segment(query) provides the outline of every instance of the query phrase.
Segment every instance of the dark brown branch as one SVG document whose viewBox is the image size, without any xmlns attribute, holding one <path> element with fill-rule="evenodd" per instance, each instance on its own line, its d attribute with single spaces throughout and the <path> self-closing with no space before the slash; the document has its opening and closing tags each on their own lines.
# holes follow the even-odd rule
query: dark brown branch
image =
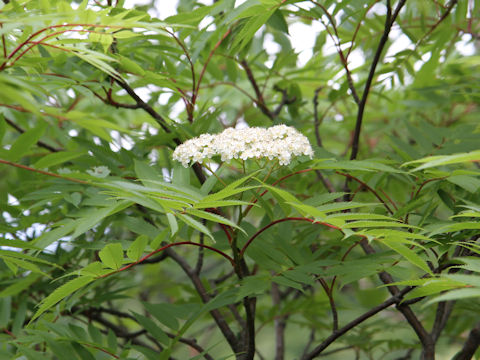
<svg viewBox="0 0 480 360">
<path fill-rule="evenodd" d="M 22 134 L 26 131 L 23 129 L 15 123 L 10 119 L 4 116 L 6 123 L 16 130 L 18 132 Z M 37 140 L 37 146 L 44 148 L 51 152 L 57 152 L 62 150 L 60 149 L 58 149 L 51 146 L 39 140 L 38 142 Z"/>
<path fill-rule="evenodd" d="M 282 93 L 282 100 L 273 112 L 272 114 L 275 118 L 276 117 L 278 116 L 285 105 L 289 105 L 294 103 L 297 100 L 295 96 L 291 97 L 288 97 L 288 93 L 286 89 L 282 89 L 276 85 L 272 88 L 276 91 Z"/>
<path fill-rule="evenodd" d="M 480 344 L 480 321 L 475 326 L 470 332 L 469 335 L 462 348 L 453 358 L 452 360 L 468 360 L 472 359 L 474 355 Z"/>
<path fill-rule="evenodd" d="M 274 120 L 275 116 L 268 108 L 263 97 L 263 95 L 259 88 L 255 78 L 246 60 L 242 60 L 240 63 L 244 69 L 246 73 L 247 77 L 253 88 L 257 98 L 256 103 L 259 108 L 262 112 L 264 114 L 272 120 Z"/>
<path fill-rule="evenodd" d="M 327 191 L 331 193 L 335 193 L 336 191 L 332 183 L 328 178 L 324 177 L 320 171 L 319 170 L 315 170 L 316 175 L 317 177 L 322 183 L 327 190 Z M 336 200 L 334 201 L 340 201 L 340 199 Z"/>
<path fill-rule="evenodd" d="M 374 78 L 376 69 L 381 57 L 384 48 L 388 40 L 391 29 L 400 11 L 405 4 L 407 0 L 400 0 L 393 14 L 390 4 L 390 0 L 387 0 L 387 12 L 384 31 L 373 59 L 364 89 L 361 100 L 358 106 L 358 111 L 352 145 L 352 152 L 349 160 L 353 160 L 357 158 L 359 147 L 359 142 L 365 108 L 370 89 Z"/>
<path fill-rule="evenodd" d="M 256 298 L 245 297 L 243 300 L 244 308 L 246 313 L 246 317 L 245 340 L 244 338 L 245 346 L 245 353 L 238 358 L 241 360 L 253 360 L 254 358 L 256 348 L 255 343 L 255 314 Z"/>
<path fill-rule="evenodd" d="M 204 257 L 204 249 L 201 247 L 200 246 L 198 253 L 197 262 L 195 268 L 195 273 L 199 276 L 202 269 Z M 204 244 L 204 233 L 200 233 L 199 238 L 199 242 L 200 244 Z M 202 223 L 205 227 L 206 222 L 205 218 L 204 220 L 203 218 Z"/>
<path fill-rule="evenodd" d="M 397 310 L 400 311 L 417 335 L 417 336 L 422 344 L 423 350 L 423 360 L 434 360 L 434 350 L 435 344 L 431 335 L 426 330 L 409 306 L 404 303 L 401 304 L 397 303 Z M 372 246 L 368 242 L 365 238 L 360 243 L 365 253 L 369 255 L 372 255 L 376 253 Z M 393 283 L 394 281 L 391 275 L 385 271 L 378 274 L 381 281 L 386 285 Z M 388 291 L 394 296 L 402 292 L 396 286 L 388 286 Z"/>
<path fill-rule="evenodd" d="M 147 103 L 143 101 L 129 85 L 123 80 L 115 79 L 115 80 L 132 98 L 136 102 L 137 106 L 145 111 L 155 119 L 156 121 L 166 133 L 172 133 L 167 124 L 166 120 Z M 196 176 L 201 183 L 205 182 L 206 178 L 203 172 L 200 164 L 194 163 L 192 167 Z M 182 143 L 178 138 L 172 140 L 178 145 Z"/>
<path fill-rule="evenodd" d="M 286 320 L 284 316 L 280 315 L 275 317 L 274 321 L 275 333 L 275 355 L 274 360 L 284 360 L 285 352 L 285 336 Z M 281 295 L 279 289 L 278 284 L 272 282 L 271 292 L 272 298 L 272 304 L 277 310 L 280 306 L 281 300 Z"/>
<path fill-rule="evenodd" d="M 319 129 L 321 122 L 318 115 L 318 97 L 320 92 L 323 88 L 324 87 L 320 87 L 315 90 L 315 91 L 313 99 L 314 121 L 314 127 L 316 140 L 319 147 L 323 147 L 322 141 L 320 136 Z"/>
<path fill-rule="evenodd" d="M 435 343 L 436 343 L 439 338 L 441 333 L 445 327 L 455 305 L 455 301 L 449 301 L 447 302 L 439 302 L 437 307 L 434 324 L 432 328 L 431 335 Z"/>
<path fill-rule="evenodd" d="M 215 360 L 212 356 L 205 352 L 205 350 L 199 345 L 198 344 L 196 340 L 192 339 L 183 338 L 179 338 L 179 342 L 183 343 L 189 346 L 197 351 L 202 354 L 203 357 L 207 360 Z M 168 332 L 165 332 L 167 336 L 173 339 L 176 338 L 176 335 Z"/>
<path fill-rule="evenodd" d="M 131 333 L 126 332 L 124 328 L 121 327 L 102 317 L 100 312 L 84 310 L 79 313 L 86 317 L 90 320 L 96 321 L 104 326 L 108 329 L 110 329 L 114 332 L 116 336 L 124 339 L 130 341 L 131 344 L 138 345 L 149 349 L 156 352 L 159 351 L 157 350 L 140 340 L 136 339 L 136 337 L 143 334 L 143 332 L 140 334 L 139 332 Z M 160 351 L 164 350 L 160 348 Z M 172 360 L 174 358 L 168 358 Z"/>
<path fill-rule="evenodd" d="M 162 252 L 159 256 L 147 259 L 140 263 L 139 264 L 139 265 L 154 264 L 161 262 L 168 258 L 168 255 L 164 252 Z"/>
<path fill-rule="evenodd" d="M 331 289 L 327 284 L 326 281 L 322 278 L 317 279 L 323 288 L 329 300 L 329 302 L 332 314 L 332 332 L 336 332 L 338 329 L 338 314 L 332 292 L 334 283 L 333 281 Z"/>
<path fill-rule="evenodd" d="M 95 320 L 102 319 L 104 325 L 110 324 L 109 328 L 112 323 L 105 319 L 101 318 L 101 313 L 105 313 L 121 318 L 127 318 L 132 320 L 136 322 L 135 317 L 127 313 L 122 312 L 114 309 L 104 308 L 90 308 L 81 312 L 83 315 L 91 317 L 92 314 L 98 314 L 98 316 L 95 316 Z M 198 344 L 196 340 L 180 337 L 178 341 L 191 347 L 196 350 L 203 355 L 206 360 L 213 360 L 213 357 L 206 353 L 204 349 Z M 145 329 L 131 333 L 122 333 L 123 329 L 118 327 L 119 338 L 121 337 L 129 340 L 147 333 Z M 165 332 L 168 337 L 172 338 L 176 338 L 176 335 L 168 332 Z"/>
<path fill-rule="evenodd" d="M 165 250 L 170 258 L 172 258 L 182 269 L 185 273 L 190 279 L 197 291 L 202 301 L 202 302 L 206 303 L 210 300 L 210 296 L 208 294 L 200 278 L 199 277 L 186 261 L 185 259 L 180 256 L 174 251 L 170 248 Z M 235 335 L 230 328 L 225 319 L 222 315 L 218 309 L 210 310 L 210 313 L 214 319 L 215 322 L 229 344 L 232 350 L 236 353 L 241 351 L 239 344 Z"/>
<path fill-rule="evenodd" d="M 308 341 L 304 348 L 301 359 L 305 359 L 308 354 L 308 352 L 312 344 L 315 339 L 315 329 L 312 329 L 310 332 Z"/>
<path fill-rule="evenodd" d="M 136 103 L 139 108 L 141 108 L 154 118 L 156 121 L 166 133 L 171 133 L 171 130 L 168 128 L 166 120 L 147 103 L 142 100 L 136 93 L 133 88 L 131 88 L 129 84 L 123 80 L 115 79 L 115 80 L 130 96 Z"/>
<path fill-rule="evenodd" d="M 340 58 L 342 64 L 346 72 L 347 81 L 349 88 L 356 103 L 358 105 L 360 101 L 356 90 L 353 81 L 350 70 L 348 67 L 348 53 L 346 57 L 341 48 L 340 43 L 340 39 L 337 28 L 335 24 L 335 20 L 332 15 L 328 12 L 327 8 L 318 2 L 313 0 L 310 1 L 319 7 L 320 7 L 328 19 L 334 31 L 335 37 L 333 35 L 330 31 L 327 26 L 321 18 L 320 19 L 326 30 L 329 35 L 334 43 Z M 353 45 L 353 39 L 352 41 L 352 47 Z"/>
<path fill-rule="evenodd" d="M 323 353 L 319 355 L 319 357 L 323 357 L 331 355 L 342 351 L 349 350 L 353 349 L 355 347 L 352 345 L 348 346 L 346 346 L 339 348 L 328 351 Z"/>
<path fill-rule="evenodd" d="M 360 316 L 350 322 L 335 332 L 334 332 L 328 337 L 319 345 L 309 353 L 305 355 L 300 359 L 305 360 L 312 359 L 320 355 L 322 351 L 335 341 L 340 337 L 366 320 L 370 318 L 381 311 L 389 307 L 394 304 L 398 304 L 402 299 L 405 295 L 413 289 L 412 287 L 407 287 L 382 303 L 372 308 Z"/>
</svg>

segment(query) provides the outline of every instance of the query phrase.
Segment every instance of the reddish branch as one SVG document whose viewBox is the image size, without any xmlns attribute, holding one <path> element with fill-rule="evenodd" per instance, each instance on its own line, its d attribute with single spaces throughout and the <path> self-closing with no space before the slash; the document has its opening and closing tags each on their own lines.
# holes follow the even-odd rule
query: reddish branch
<svg viewBox="0 0 480 360">
<path fill-rule="evenodd" d="M 1 163 L 19 168 L 30 171 L 57 178 L 74 182 L 82 184 L 90 184 L 89 182 L 78 179 L 63 176 L 53 173 L 37 169 L 23 165 L 5 160 L 0 159 L 0 163 Z"/>
<path fill-rule="evenodd" d="M 0 65 L 0 72 L 7 66 L 9 60 L 13 58 L 26 44 L 32 43 L 34 38 L 46 31 L 55 29 L 60 28 L 71 27 L 73 28 L 78 26 L 83 27 L 87 27 L 110 28 L 116 28 L 120 29 L 125 28 L 121 26 L 109 25 L 103 25 L 91 24 L 80 23 L 76 24 L 60 24 L 54 25 L 41 29 L 36 32 L 32 34 L 25 40 L 21 43 L 7 56 L 5 61 Z M 22 57 L 26 52 L 26 51 L 30 50 L 33 46 L 27 49 L 27 50 L 22 52 Z M 74 31 L 76 29 L 70 29 L 61 32 Z M 18 56 L 14 61 L 15 63 L 19 58 Z M 81 30 L 84 31 L 89 31 L 87 30 Z"/>
<path fill-rule="evenodd" d="M 204 64 L 198 79 L 197 86 L 192 97 L 192 104 L 195 104 L 199 91 L 201 83 L 207 67 L 213 55 L 218 48 L 226 37 L 231 33 L 231 29 L 228 29 L 224 34 L 220 40 L 218 41 L 210 52 L 207 59 Z"/>
<path fill-rule="evenodd" d="M 191 245 L 200 247 L 208 249 L 217 253 L 221 255 L 225 258 L 230 262 L 232 266 L 235 266 L 234 260 L 228 255 L 221 251 L 210 246 L 204 244 L 187 241 L 182 241 L 184 242 L 171 243 L 164 246 L 146 255 L 137 261 L 129 264 L 113 272 L 100 276 L 100 278 L 104 278 L 123 271 L 128 269 L 136 265 L 141 263 L 154 255 L 174 246 L 185 245 Z"/>
<path fill-rule="evenodd" d="M 317 221 L 312 219 L 301 217 L 287 217 L 277 220 L 276 220 L 265 226 L 256 232 L 246 243 L 241 250 L 238 257 L 242 258 L 249 245 L 262 233 L 269 228 L 279 223 L 287 221 L 306 221 L 314 224 L 318 224 L 323 225 L 336 230 L 343 231 L 338 227 L 334 225 L 322 222 Z"/>
<path fill-rule="evenodd" d="M 352 175 L 349 174 L 336 171 L 337 174 L 347 177 L 347 179 L 352 179 L 354 180 L 370 191 L 383 205 L 390 214 L 394 213 L 385 201 L 379 195 L 376 191 L 367 184 L 361 180 Z"/>
</svg>

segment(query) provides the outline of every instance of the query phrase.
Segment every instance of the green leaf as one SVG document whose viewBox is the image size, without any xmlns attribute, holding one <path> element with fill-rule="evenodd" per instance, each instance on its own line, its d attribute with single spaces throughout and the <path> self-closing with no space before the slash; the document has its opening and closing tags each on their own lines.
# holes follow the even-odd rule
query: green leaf
<svg viewBox="0 0 480 360">
<path fill-rule="evenodd" d="M 166 334 L 152 319 L 132 311 L 133 314 L 135 318 L 142 327 L 151 335 L 157 340 L 161 343 L 167 346 L 169 345 L 170 341 L 170 340 Z"/>
<path fill-rule="evenodd" d="M 465 230 L 475 230 L 480 229 L 480 223 L 478 222 L 472 222 L 468 221 L 466 222 L 462 222 L 454 223 L 442 226 L 438 226 L 435 230 L 430 233 L 430 237 L 438 234 L 453 232 Z"/>
<path fill-rule="evenodd" d="M 143 303 L 148 313 L 152 315 L 160 322 L 173 330 L 179 330 L 179 323 L 176 317 L 172 315 L 172 314 L 168 307 L 166 309 L 162 305 L 164 304 L 157 304 Z"/>
<path fill-rule="evenodd" d="M 210 212 L 200 210 L 192 209 L 187 209 L 186 212 L 187 213 L 194 216 L 198 217 L 218 223 L 224 224 L 238 229 L 244 233 L 246 234 L 246 232 L 240 227 L 230 220 L 220 215 Z"/>
<path fill-rule="evenodd" d="M 168 213 L 166 214 L 170 229 L 171 233 L 171 237 L 174 237 L 178 231 L 178 223 L 177 223 L 175 215 L 172 213 Z"/>
<path fill-rule="evenodd" d="M 240 31 L 236 36 L 232 45 L 232 53 L 237 53 L 241 51 L 253 37 L 260 27 L 265 24 L 275 11 L 275 9 L 269 10 L 264 9 L 255 15 L 249 18 Z"/>
<path fill-rule="evenodd" d="M 22 260 L 18 258 L 10 256 L 0 255 L 0 259 L 2 259 L 8 265 L 14 265 L 15 269 L 14 273 L 16 273 L 16 267 L 18 267 L 43 275 L 47 277 L 51 277 L 47 273 L 43 272 L 38 266 L 28 261 Z"/>
<path fill-rule="evenodd" d="M 184 223 L 193 228 L 203 233 L 209 237 L 215 242 L 215 240 L 212 235 L 210 231 L 200 222 L 194 219 L 189 216 L 184 214 L 178 213 L 177 215 Z"/>
<path fill-rule="evenodd" d="M 460 153 L 451 155 L 431 156 L 424 158 L 405 163 L 401 166 L 408 166 L 408 165 L 421 163 L 423 164 L 411 170 L 413 172 L 433 167 L 455 164 L 463 163 L 480 162 L 480 150 L 476 150 L 471 152 L 465 153 Z"/>
<path fill-rule="evenodd" d="M 118 270 L 122 266 L 124 258 L 123 249 L 121 243 L 113 243 L 105 246 L 98 254 L 103 264 L 107 267 L 114 270 Z"/>
<path fill-rule="evenodd" d="M 201 201 L 197 203 L 193 204 L 193 208 L 195 209 L 212 208 L 217 208 L 230 206 L 243 205 L 248 206 L 246 205 L 251 205 L 253 204 L 251 203 L 245 201 L 237 200 L 214 200 L 210 201 Z M 259 206 L 255 204 L 254 204 L 252 205 L 254 206 Z"/>
<path fill-rule="evenodd" d="M 67 151 L 62 151 L 50 154 L 43 157 L 34 164 L 34 167 L 38 169 L 49 168 L 54 166 L 77 158 L 84 155 L 84 153 L 80 151 L 71 152 Z"/>
<path fill-rule="evenodd" d="M 286 22 L 283 14 L 281 10 L 276 10 L 268 20 L 267 24 L 278 30 L 287 34 L 288 34 L 288 26 L 287 22 Z"/>
<path fill-rule="evenodd" d="M 44 121 L 40 121 L 37 126 L 27 131 L 20 135 L 12 145 L 8 153 L 11 161 L 17 161 L 30 151 L 30 148 L 37 143 L 37 142 L 43 135 L 47 128 L 48 124 Z"/>
<path fill-rule="evenodd" d="M 233 182 L 229 184 L 224 188 L 218 192 L 213 194 L 208 195 L 201 201 L 212 201 L 221 200 L 241 192 L 247 191 L 251 189 L 259 187 L 260 186 L 252 186 L 244 187 L 239 189 L 238 187 L 248 180 L 255 176 L 260 170 L 258 170 Z"/>
<path fill-rule="evenodd" d="M 127 255 L 131 260 L 136 261 L 140 259 L 148 243 L 148 237 L 144 235 L 140 235 L 129 247 L 127 250 Z"/>
<path fill-rule="evenodd" d="M 415 226 L 399 222 L 385 221 L 366 221 L 360 220 L 358 221 L 353 221 L 348 223 L 343 226 L 343 228 L 351 229 L 352 228 L 359 228 L 380 227 L 399 227 L 418 228 Z"/>
<path fill-rule="evenodd" d="M 30 322 L 32 322 L 57 303 L 74 292 L 92 282 L 94 278 L 87 276 L 80 276 L 64 284 L 56 289 L 47 297 L 39 304 L 39 308 L 33 316 Z"/>
<path fill-rule="evenodd" d="M 428 306 L 432 304 L 444 301 L 457 300 L 461 300 L 475 298 L 480 298 L 480 288 L 463 288 L 461 289 L 457 289 L 449 291 L 446 293 L 436 297 L 426 302 L 425 306 Z"/>
<path fill-rule="evenodd" d="M 462 284 L 448 279 L 426 279 L 422 283 L 417 285 L 422 285 L 414 289 L 404 297 L 404 300 L 413 299 L 413 298 L 422 297 L 428 296 L 436 294 L 462 286 Z"/>
<path fill-rule="evenodd" d="M 408 261 L 412 264 L 418 267 L 429 274 L 433 275 L 431 270 L 425 261 L 414 251 L 405 246 L 400 243 L 393 241 L 389 241 L 385 239 L 382 243 L 404 257 Z"/>
<path fill-rule="evenodd" d="M 21 292 L 30 287 L 39 277 L 39 276 L 35 274 L 31 274 L 21 279 L 16 279 L 16 281 L 10 285 L 6 287 L 1 291 L 0 292 L 0 298 L 10 296 L 16 295 Z"/>
<path fill-rule="evenodd" d="M 137 74 L 142 76 L 145 74 L 145 70 L 139 65 L 135 62 L 126 57 L 119 55 L 118 54 L 119 62 L 119 63 L 122 69 L 130 73 Z"/>
</svg>

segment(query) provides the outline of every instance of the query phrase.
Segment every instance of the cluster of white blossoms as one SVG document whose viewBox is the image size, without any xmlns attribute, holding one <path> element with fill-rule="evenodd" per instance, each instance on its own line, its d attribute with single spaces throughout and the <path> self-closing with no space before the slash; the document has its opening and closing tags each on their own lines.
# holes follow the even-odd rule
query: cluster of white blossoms
<svg viewBox="0 0 480 360">
<path fill-rule="evenodd" d="M 308 139 L 294 128 L 284 125 L 278 125 L 268 128 L 262 128 L 256 127 L 240 129 L 229 128 L 220 133 L 215 135 L 209 134 L 203 134 L 198 137 L 190 139 L 176 148 L 173 154 L 173 159 L 181 162 L 183 166 L 187 167 L 192 162 L 202 162 L 206 159 L 209 159 L 216 155 L 221 155 L 221 160 L 227 162 L 233 159 L 238 159 L 245 160 L 251 158 L 258 158 L 278 159 L 280 165 L 287 165 L 290 163 L 292 156 L 306 155 L 312 157 L 313 151 Z"/>
</svg>

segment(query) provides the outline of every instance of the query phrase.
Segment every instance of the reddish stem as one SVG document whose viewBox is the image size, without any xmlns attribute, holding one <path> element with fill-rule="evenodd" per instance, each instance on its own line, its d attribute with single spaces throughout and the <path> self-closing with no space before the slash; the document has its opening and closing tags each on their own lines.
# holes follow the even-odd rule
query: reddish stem
<svg viewBox="0 0 480 360">
<path fill-rule="evenodd" d="M 338 230 L 342 232 L 341 228 L 338 227 L 334 225 L 322 222 L 317 221 L 312 219 L 301 217 L 286 217 L 288 218 L 283 218 L 272 222 L 256 232 L 247 242 L 243 247 L 240 252 L 239 254 L 239 258 L 243 257 L 246 250 L 256 237 L 269 228 L 274 225 L 282 222 L 289 221 L 307 221 L 316 224 L 320 224 L 336 230 Z"/>
<path fill-rule="evenodd" d="M 116 359 L 120 359 L 120 357 L 109 351 L 98 346 L 85 343 L 84 345 L 85 345 L 94 349 L 98 350 L 107 354 L 115 358 Z"/>
<path fill-rule="evenodd" d="M 168 244 L 148 254 L 137 261 L 129 264 L 113 272 L 101 276 L 98 278 L 104 278 L 110 276 L 114 274 L 128 269 L 146 260 L 152 256 L 169 248 L 174 246 L 185 245 L 191 245 L 200 247 L 208 249 L 213 251 L 221 255 L 225 258 L 231 263 L 234 268 L 235 266 L 234 259 L 225 253 L 219 250 L 207 245 L 188 241 L 183 241 L 185 242 L 180 242 Z"/>
<path fill-rule="evenodd" d="M 120 29 L 125 28 L 121 26 L 109 25 L 85 24 L 60 24 L 56 25 L 53 25 L 42 29 L 30 35 L 26 40 L 21 43 L 7 56 L 5 61 L 0 66 L 0 71 L 4 69 L 9 61 L 16 53 L 20 51 L 22 47 L 31 42 L 31 40 L 40 34 L 48 30 L 51 30 L 56 28 L 69 27 L 74 27 L 78 26 L 87 27 L 112 28 L 118 28 Z M 82 30 L 85 31 L 87 30 Z"/>
<path fill-rule="evenodd" d="M 195 74 L 194 65 L 191 58 L 189 53 L 185 46 L 175 34 L 167 29 L 164 28 L 164 32 L 165 31 L 173 37 L 173 38 L 178 44 L 182 49 L 190 65 L 192 78 L 192 96 L 193 98 L 196 88 L 196 78 Z"/>
<path fill-rule="evenodd" d="M 305 169 L 287 175 L 279 179 L 273 183 L 272 184 L 271 186 L 275 186 L 276 185 L 282 181 L 294 175 L 307 172 L 314 171 L 314 169 Z M 256 202 L 257 204 L 258 199 L 252 199 L 251 203 L 246 209 L 243 215 L 243 217 L 245 217 L 251 209 Z M 267 193 L 269 191 L 267 190 L 269 189 L 265 190 L 260 194 L 260 198 L 261 197 Z"/>
<path fill-rule="evenodd" d="M 10 331 L 6 328 L 1 329 L 4 331 L 2 332 L 4 332 L 13 338 L 16 338 L 16 336 Z"/>
<path fill-rule="evenodd" d="M 343 256 L 342 255 L 341 261 L 344 261 L 350 252 L 359 244 L 360 244 L 360 241 L 357 241 L 349 247 Z M 330 288 L 330 294 L 334 293 L 333 292 L 333 290 L 337 277 L 336 275 L 335 275 L 332 280 L 332 282 Z M 362 240 L 366 237 L 361 236 Z"/>
<path fill-rule="evenodd" d="M 337 174 L 341 175 L 354 180 L 359 183 L 371 192 L 384 206 L 389 213 L 392 214 L 394 213 L 385 201 L 379 195 L 376 191 L 364 182 L 354 176 L 349 174 L 336 171 Z"/>
<path fill-rule="evenodd" d="M 415 194 L 414 198 L 417 198 L 419 194 L 425 185 L 431 182 L 439 180 L 442 180 L 448 177 L 445 177 L 447 176 L 443 177 L 429 179 L 423 182 L 420 186 Z M 413 200 L 413 197 L 410 199 Z"/>
<path fill-rule="evenodd" d="M 39 173 L 45 175 L 62 179 L 82 184 L 90 184 L 89 182 L 78 179 L 67 177 L 62 176 L 57 174 L 36 169 L 23 165 L 12 162 L 5 160 L 0 159 L 0 163 L 1 163 L 19 168 L 30 171 Z"/>
<path fill-rule="evenodd" d="M 193 95 L 192 96 L 192 104 L 195 104 L 199 91 L 202 80 L 208 64 L 210 61 L 214 53 L 221 44 L 226 37 L 230 34 L 231 30 L 232 29 L 228 29 L 219 41 L 215 44 L 214 48 L 210 51 L 209 55 L 200 73 L 196 88 Z"/>
</svg>

